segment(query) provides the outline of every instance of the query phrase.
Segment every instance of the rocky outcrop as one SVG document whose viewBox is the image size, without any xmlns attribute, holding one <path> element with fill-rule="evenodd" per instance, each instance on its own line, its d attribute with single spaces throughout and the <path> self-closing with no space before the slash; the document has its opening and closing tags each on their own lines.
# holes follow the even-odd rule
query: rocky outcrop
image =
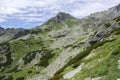
<svg viewBox="0 0 120 80">
<path fill-rule="evenodd" d="M 88 41 L 86 41 L 85 46 L 86 47 L 88 47 L 94 44 L 104 38 L 105 35 L 109 34 L 114 30 L 120 27 L 118 22 L 114 21 L 113 20 L 110 24 L 110 25 L 107 29 L 105 25 L 93 36 L 88 39 Z"/>
<path fill-rule="evenodd" d="M 14 35 L 15 36 L 11 39 L 16 39 L 23 36 L 27 35 L 29 32 L 29 30 L 22 30 L 20 31 Z"/>
<path fill-rule="evenodd" d="M 16 39 L 23 36 L 27 35 L 29 32 L 29 30 L 24 29 L 20 28 L 16 29 L 12 28 L 3 29 L 5 28 L 0 27 L 0 43 L 14 39 Z"/>
</svg>

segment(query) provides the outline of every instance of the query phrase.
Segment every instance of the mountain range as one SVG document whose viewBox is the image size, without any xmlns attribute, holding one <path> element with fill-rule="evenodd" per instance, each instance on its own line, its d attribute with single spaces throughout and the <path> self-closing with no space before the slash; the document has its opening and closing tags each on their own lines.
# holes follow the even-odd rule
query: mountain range
<svg viewBox="0 0 120 80">
<path fill-rule="evenodd" d="M 54 17 L 50 19 L 43 24 L 30 29 L 26 29 L 18 28 L 19 29 L 9 28 L 5 29 L 1 27 L 0 28 L 0 80 L 119 80 L 120 78 L 120 23 L 120 4 L 118 5 L 113 7 L 107 10 L 100 12 L 95 13 L 85 17 L 81 19 L 76 18 L 69 14 L 68 13 L 60 12 Z"/>
</svg>

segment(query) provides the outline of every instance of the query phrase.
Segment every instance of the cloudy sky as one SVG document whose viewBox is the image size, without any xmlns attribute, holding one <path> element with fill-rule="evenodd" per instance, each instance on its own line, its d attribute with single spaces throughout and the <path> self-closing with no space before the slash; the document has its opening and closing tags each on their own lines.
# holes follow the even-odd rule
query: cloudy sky
<svg viewBox="0 0 120 80">
<path fill-rule="evenodd" d="M 12 27 L 18 28 L 19 27 L 26 28 L 30 28 L 35 26 L 40 25 L 46 21 L 50 18 L 54 16 L 59 12 L 65 12 L 69 13 L 75 17 L 80 18 L 84 17 L 93 13 L 108 9 L 109 8 L 119 4 L 120 2 L 120 0 L 0 0 L 0 26 L 1 26 L 5 28 Z"/>
</svg>

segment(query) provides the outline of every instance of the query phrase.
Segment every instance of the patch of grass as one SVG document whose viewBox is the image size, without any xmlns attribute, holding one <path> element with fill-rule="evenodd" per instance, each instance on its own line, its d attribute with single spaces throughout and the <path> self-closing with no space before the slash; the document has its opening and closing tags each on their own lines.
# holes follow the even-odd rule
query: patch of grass
<svg viewBox="0 0 120 80">
<path fill-rule="evenodd" d="M 67 22 L 66 23 L 69 28 L 70 28 L 74 27 L 75 23 L 75 21 L 73 20 L 67 20 Z"/>
<path fill-rule="evenodd" d="M 24 64 L 27 64 L 31 62 L 35 57 L 37 53 L 41 53 L 40 49 L 39 51 L 33 51 L 29 53 L 27 53 L 24 57 L 23 56 Z"/>
<path fill-rule="evenodd" d="M 43 46 L 44 48 L 44 42 L 42 40 L 38 39 L 39 40 L 32 39 L 29 39 L 25 40 L 20 40 L 14 41 L 10 43 L 11 51 L 13 51 L 13 56 L 11 57 L 14 57 L 14 63 L 12 64 L 15 64 L 19 59 L 20 61 L 20 58 L 24 56 L 24 55 L 33 51 L 40 50 Z"/>
<path fill-rule="evenodd" d="M 23 76 L 25 80 L 26 77 L 29 77 L 36 74 L 36 72 L 40 71 L 38 68 L 37 70 L 35 66 L 32 67 L 26 68 L 20 71 L 16 72 L 13 73 L 13 76 L 14 80 L 23 78 Z"/>
<path fill-rule="evenodd" d="M 95 78 L 96 77 L 105 76 L 105 79 L 103 80 L 118 80 L 116 79 L 120 77 L 119 75 L 119 71 L 117 67 L 118 63 L 117 65 L 117 61 L 120 56 L 120 54 L 116 56 L 111 56 L 108 58 L 104 60 L 100 63 L 98 65 L 94 64 L 97 66 L 95 66 L 91 69 L 87 69 L 89 70 L 85 69 L 87 70 L 80 72 L 82 73 L 77 74 L 80 76 L 78 77 L 76 78 L 78 79 L 83 79 L 89 77 Z"/>
</svg>

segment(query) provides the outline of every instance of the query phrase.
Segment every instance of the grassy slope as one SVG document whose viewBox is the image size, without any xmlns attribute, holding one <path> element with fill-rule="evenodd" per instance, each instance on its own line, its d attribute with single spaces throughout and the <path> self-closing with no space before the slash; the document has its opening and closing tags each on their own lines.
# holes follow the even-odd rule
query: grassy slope
<svg viewBox="0 0 120 80">
<path fill-rule="evenodd" d="M 85 78 L 90 77 L 94 78 L 96 77 L 105 76 L 105 79 L 103 80 L 115 80 L 120 77 L 119 74 L 120 74 L 118 68 L 117 69 L 118 64 L 117 62 L 120 58 L 119 59 L 120 55 L 120 52 L 119 47 L 120 49 L 119 45 L 120 47 L 120 35 L 116 37 L 119 37 L 114 41 L 106 43 L 95 50 L 94 50 L 97 55 L 92 57 L 88 59 L 84 59 L 83 61 L 85 61 L 87 67 L 85 68 L 80 72 L 75 75 L 74 78 L 78 80 L 81 79 L 79 80 L 84 80 Z M 97 62 L 97 59 L 101 59 L 100 63 L 98 60 Z M 92 65 L 93 67 L 89 69 L 89 67 L 91 67 Z M 92 54 L 92 53 L 93 52 L 89 53 Z"/>
</svg>

